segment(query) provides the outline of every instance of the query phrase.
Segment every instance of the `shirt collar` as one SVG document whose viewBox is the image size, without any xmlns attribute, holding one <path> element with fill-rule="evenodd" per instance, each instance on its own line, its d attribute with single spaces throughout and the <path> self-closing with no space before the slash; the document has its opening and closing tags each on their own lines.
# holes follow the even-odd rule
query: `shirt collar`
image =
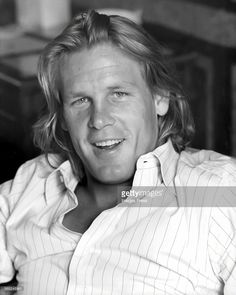
<svg viewBox="0 0 236 295">
<path fill-rule="evenodd" d="M 65 187 L 71 192 L 70 195 L 73 196 L 72 192 L 75 190 L 76 186 L 80 180 L 74 175 L 72 167 L 69 161 L 70 160 L 67 160 L 61 163 L 47 178 L 45 184 L 45 197 L 46 201 L 54 196 L 58 196 L 59 190 L 63 190 L 66 188 Z"/>
<path fill-rule="evenodd" d="M 158 147 L 152 152 L 155 157 L 159 160 L 160 164 L 161 173 L 164 183 L 166 186 L 170 185 L 174 178 L 176 174 L 177 167 L 177 163 L 179 158 L 179 153 L 176 152 L 171 141 L 171 139 L 167 139 L 169 140 L 164 144 Z"/>
<path fill-rule="evenodd" d="M 166 186 L 170 185 L 174 178 L 176 173 L 177 163 L 179 158 L 179 154 L 175 151 L 170 138 L 166 143 L 158 147 L 153 151 L 144 155 L 140 156 L 137 162 L 137 169 L 145 169 L 160 166 L 161 174 L 163 181 Z M 68 190 L 72 192 L 75 190 L 76 186 L 80 180 L 74 175 L 71 164 L 70 164 L 69 160 L 66 160 L 48 176 L 45 186 L 46 197 L 49 197 L 51 195 L 56 195 L 55 191 L 55 187 L 57 188 L 63 183 Z"/>
<path fill-rule="evenodd" d="M 138 158 L 137 165 L 136 164 L 137 169 L 147 169 L 158 167 L 160 168 L 160 171 L 161 177 L 165 185 L 168 186 L 170 185 L 174 178 L 176 173 L 177 163 L 179 156 L 179 154 L 175 151 L 171 141 L 170 138 L 166 143 L 158 147 L 153 151 L 143 155 Z"/>
</svg>

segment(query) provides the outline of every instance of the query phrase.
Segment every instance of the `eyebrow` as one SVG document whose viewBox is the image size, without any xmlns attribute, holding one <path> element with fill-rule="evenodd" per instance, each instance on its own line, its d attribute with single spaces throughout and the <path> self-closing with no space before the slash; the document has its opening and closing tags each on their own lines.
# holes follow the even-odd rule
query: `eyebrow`
<svg viewBox="0 0 236 295">
<path fill-rule="evenodd" d="M 136 83 L 132 82 L 125 81 L 121 81 L 121 82 L 118 83 L 120 84 L 115 84 L 114 82 L 114 85 L 108 86 L 107 89 L 115 89 L 119 88 L 132 87 L 137 87 Z"/>
<path fill-rule="evenodd" d="M 106 88 L 109 90 L 123 89 L 127 87 L 127 85 L 113 85 L 115 86 L 110 86 Z M 134 85 L 130 85 L 128 86 L 132 86 Z"/>
<path fill-rule="evenodd" d="M 79 91 L 77 92 L 72 92 L 67 95 L 67 98 L 70 99 L 74 99 L 80 97 L 84 97 L 88 96 L 85 92 Z"/>
</svg>

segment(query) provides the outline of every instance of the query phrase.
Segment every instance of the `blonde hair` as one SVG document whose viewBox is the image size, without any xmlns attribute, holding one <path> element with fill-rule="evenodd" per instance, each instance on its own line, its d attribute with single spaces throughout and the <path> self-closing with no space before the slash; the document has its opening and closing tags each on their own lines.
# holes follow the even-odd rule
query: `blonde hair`
<svg viewBox="0 0 236 295">
<path fill-rule="evenodd" d="M 58 153 L 65 159 L 69 159 L 76 174 L 82 176 L 81 164 L 75 151 L 68 133 L 61 128 L 60 122 L 62 118 L 62 103 L 59 86 L 59 82 L 58 70 L 61 62 L 64 57 L 72 52 L 91 47 L 97 44 L 107 42 L 118 48 L 129 56 L 135 59 L 141 64 L 147 84 L 152 92 L 162 94 L 167 93 L 170 100 L 169 110 L 165 116 L 159 118 L 159 140 L 158 145 L 165 143 L 168 138 L 170 138 L 176 151 L 179 152 L 189 144 L 194 132 L 194 125 L 188 102 L 182 90 L 181 86 L 177 83 L 172 71 L 162 53 L 162 48 L 142 27 L 123 17 L 119 16 L 111 16 L 103 15 L 91 10 L 86 13 L 82 13 L 75 17 L 62 33 L 48 44 L 40 56 L 38 68 L 38 79 L 46 98 L 47 104 L 47 108 L 44 114 L 34 127 L 34 140 L 36 145 L 47 155 L 51 152 Z"/>
</svg>

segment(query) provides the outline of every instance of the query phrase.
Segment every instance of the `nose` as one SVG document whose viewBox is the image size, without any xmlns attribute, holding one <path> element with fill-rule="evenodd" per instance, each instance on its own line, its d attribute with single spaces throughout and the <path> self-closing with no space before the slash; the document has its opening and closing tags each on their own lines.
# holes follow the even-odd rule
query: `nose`
<svg viewBox="0 0 236 295">
<path fill-rule="evenodd" d="M 90 128 L 94 128 L 98 130 L 110 125 L 113 125 L 115 121 L 114 117 L 113 117 L 110 109 L 108 105 L 102 105 L 94 104 L 91 109 L 90 118 L 88 125 Z"/>
</svg>

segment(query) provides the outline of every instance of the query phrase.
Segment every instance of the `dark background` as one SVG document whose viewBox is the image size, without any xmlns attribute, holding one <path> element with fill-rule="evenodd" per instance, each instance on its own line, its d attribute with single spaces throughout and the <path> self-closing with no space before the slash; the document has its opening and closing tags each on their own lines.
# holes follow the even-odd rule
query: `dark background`
<svg viewBox="0 0 236 295">
<path fill-rule="evenodd" d="M 196 148 L 212 149 L 225 154 L 236 156 L 236 56 L 235 52 L 236 44 L 236 1 L 210 0 L 197 0 L 193 1 L 175 0 L 125 0 L 121 1 L 109 0 L 102 0 L 98 1 L 92 0 L 69 0 L 71 16 L 88 8 L 99 8 L 112 7 L 132 10 L 141 9 L 143 13 L 143 26 L 162 44 L 169 48 L 166 53 L 175 65 L 177 69 L 178 76 L 188 94 L 195 119 L 197 132 L 192 145 Z M 38 55 L 47 42 L 59 32 L 58 27 L 46 31 L 39 27 L 25 29 L 16 26 L 17 35 L 12 33 L 12 26 L 17 25 L 17 13 L 15 1 L 11 0 L 0 0 L 0 163 L 1 167 L 0 174 L 0 183 L 13 177 L 18 166 L 25 161 L 36 156 L 40 152 L 32 145 L 32 125 L 38 118 L 44 101 L 36 78 L 36 68 Z M 10 26 L 10 32 L 7 34 Z"/>
</svg>

